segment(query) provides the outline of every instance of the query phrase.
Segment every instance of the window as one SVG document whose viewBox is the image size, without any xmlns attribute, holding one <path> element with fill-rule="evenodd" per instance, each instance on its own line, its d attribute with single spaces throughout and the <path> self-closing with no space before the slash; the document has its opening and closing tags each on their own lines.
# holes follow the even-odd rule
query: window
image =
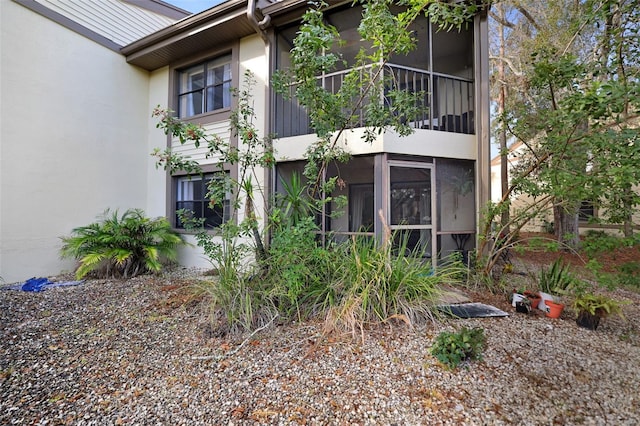
<svg viewBox="0 0 640 426">
<path fill-rule="evenodd" d="M 210 205 L 207 196 L 209 182 L 214 178 L 214 174 L 206 174 L 203 176 L 185 176 L 176 178 L 176 203 L 175 207 L 176 211 L 183 209 L 193 211 L 193 218 L 205 218 L 205 228 L 217 227 L 230 219 L 230 210 L 229 197 L 223 201 L 223 205 L 216 204 L 213 208 Z M 184 227 L 176 213 L 176 227 L 180 229 Z"/>
<path fill-rule="evenodd" d="M 178 111 L 180 119 L 208 112 L 229 108 L 231 104 L 231 86 L 232 82 L 231 61 L 231 55 L 227 55 L 190 67 L 179 72 L 178 97 Z"/>
<path fill-rule="evenodd" d="M 593 203 L 589 201 L 582 201 L 579 210 L 579 221 L 587 222 L 595 218 L 595 208 Z"/>
<path fill-rule="evenodd" d="M 374 228 L 374 184 L 353 184 L 349 186 L 349 231 L 354 232 L 373 232 Z"/>
</svg>

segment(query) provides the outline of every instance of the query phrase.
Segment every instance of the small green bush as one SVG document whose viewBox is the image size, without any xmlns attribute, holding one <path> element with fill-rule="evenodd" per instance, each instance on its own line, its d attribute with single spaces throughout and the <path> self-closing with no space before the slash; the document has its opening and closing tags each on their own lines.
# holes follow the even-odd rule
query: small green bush
<svg viewBox="0 0 640 426">
<path fill-rule="evenodd" d="M 581 244 L 583 252 L 586 254 L 589 259 L 592 259 L 603 253 L 610 253 L 625 245 L 625 241 L 621 238 L 611 235 L 606 234 L 604 231 L 596 231 L 590 230 L 585 236 Z"/>
<path fill-rule="evenodd" d="M 266 279 L 272 289 L 271 293 L 278 306 L 282 316 L 290 316 L 295 313 L 299 319 L 309 316 L 316 310 L 318 304 L 322 304 L 327 296 L 332 278 L 339 271 L 340 267 L 338 256 L 333 246 L 324 248 L 316 242 L 316 233 L 318 229 L 312 217 L 306 217 L 298 220 L 286 229 L 275 229 L 265 263 Z"/>
<path fill-rule="evenodd" d="M 626 262 L 628 263 L 621 264 L 619 269 L 619 273 L 617 276 L 617 280 L 619 285 L 629 287 L 640 288 L 640 263 L 636 262 Z"/>
<path fill-rule="evenodd" d="M 464 327 L 458 332 L 443 332 L 438 335 L 431 349 L 431 354 L 436 357 L 439 361 L 450 369 L 454 369 L 462 362 L 466 360 L 482 360 L 482 353 L 486 343 L 486 338 L 484 334 L 484 330 L 480 328 L 475 328 L 471 329 Z"/>
<path fill-rule="evenodd" d="M 147 272 L 156 272 L 162 269 L 163 261 L 176 261 L 178 246 L 185 244 L 180 235 L 174 232 L 166 219 L 162 218 L 152 219 L 146 217 L 141 209 L 129 209 L 120 216 L 117 210 L 111 213 L 108 208 L 100 217 L 100 221 L 73 229 L 71 236 L 63 237 L 62 257 L 79 259 L 80 264 L 76 271 L 76 277 L 80 279 L 91 273 L 97 277 L 116 277 L 129 278 Z"/>
<path fill-rule="evenodd" d="M 556 259 L 550 267 L 541 269 L 539 277 L 539 287 L 541 291 L 551 294 L 562 294 L 576 289 L 576 287 L 581 287 L 581 281 L 571 273 L 568 265 L 563 263 L 562 259 Z"/>
<path fill-rule="evenodd" d="M 423 322 L 433 318 L 433 309 L 442 294 L 441 284 L 455 282 L 458 269 L 444 267 L 434 270 L 430 261 L 425 261 L 420 252 L 408 250 L 406 238 L 398 238 L 398 246 L 394 248 L 391 244 L 380 243 L 375 238 L 355 237 L 335 248 L 343 254 L 338 257 L 338 274 L 332 277 L 327 293 L 328 306 L 322 307 L 326 313 L 325 331 L 339 330 L 354 333 L 358 330 L 362 331 L 365 324 L 385 321 L 394 318 L 410 324 Z"/>
</svg>

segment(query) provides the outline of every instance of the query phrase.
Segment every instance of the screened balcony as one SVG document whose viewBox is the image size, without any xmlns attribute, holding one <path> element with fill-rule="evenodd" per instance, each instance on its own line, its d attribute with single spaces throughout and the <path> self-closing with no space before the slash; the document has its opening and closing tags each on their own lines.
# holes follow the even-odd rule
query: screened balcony
<svg viewBox="0 0 640 426">
<path fill-rule="evenodd" d="M 475 134 L 473 109 L 474 101 L 474 85 L 472 80 L 434 72 L 427 71 L 396 64 L 390 64 L 385 67 L 385 73 L 389 74 L 387 79 L 393 86 L 388 89 L 403 90 L 421 94 L 417 109 L 419 113 L 414 117 L 407 117 L 408 123 L 416 129 L 428 129 L 438 131 L 471 134 Z M 275 129 L 278 137 L 288 137 L 313 133 L 306 110 L 296 101 L 294 96 L 295 86 L 291 85 L 290 99 L 286 99 L 279 94 L 276 98 Z M 318 84 L 331 93 L 335 93 L 339 90 L 346 75 L 351 70 L 343 70 L 318 77 Z M 354 115 L 360 114 L 360 121 L 355 123 L 355 128 L 363 125 L 361 111 L 356 111 Z M 386 98 L 384 103 L 390 108 L 394 108 Z M 365 71 L 371 72 L 370 66 Z"/>
</svg>

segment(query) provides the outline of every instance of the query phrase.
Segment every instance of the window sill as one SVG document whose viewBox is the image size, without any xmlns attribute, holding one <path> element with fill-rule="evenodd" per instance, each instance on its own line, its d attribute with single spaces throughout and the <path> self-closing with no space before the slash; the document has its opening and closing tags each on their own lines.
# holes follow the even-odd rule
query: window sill
<svg viewBox="0 0 640 426">
<path fill-rule="evenodd" d="M 231 115 L 231 107 L 222 109 L 188 117 L 180 118 L 180 120 L 186 123 L 205 124 L 213 122 L 226 120 L 230 119 Z"/>
</svg>

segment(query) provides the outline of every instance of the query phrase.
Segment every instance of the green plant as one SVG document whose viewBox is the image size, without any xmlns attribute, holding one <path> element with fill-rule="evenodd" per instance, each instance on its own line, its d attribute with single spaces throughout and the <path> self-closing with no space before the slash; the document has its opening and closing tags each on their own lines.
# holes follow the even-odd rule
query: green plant
<svg viewBox="0 0 640 426">
<path fill-rule="evenodd" d="M 617 276 L 617 280 L 620 285 L 625 286 L 631 287 L 640 288 L 640 263 L 636 262 L 628 262 L 621 265 L 620 264 L 619 273 Z"/>
<path fill-rule="evenodd" d="M 278 213 L 274 220 L 277 224 L 285 225 L 294 225 L 317 212 L 313 201 L 308 195 L 308 186 L 302 183 L 302 178 L 298 173 L 293 172 L 289 181 L 281 179 L 282 193 L 276 194 L 276 204 L 277 208 L 274 213 Z"/>
<path fill-rule="evenodd" d="M 454 369 L 462 362 L 466 360 L 481 360 L 483 351 L 486 344 L 486 339 L 483 328 L 476 328 L 470 329 L 466 327 L 462 327 L 458 332 L 441 332 L 436 338 L 434 344 L 431 349 L 431 354 L 436 357 L 439 361 L 450 369 Z"/>
<path fill-rule="evenodd" d="M 61 252 L 62 257 L 78 258 L 80 265 L 76 271 L 76 278 L 82 278 L 91 273 L 98 277 L 116 277 L 129 278 L 142 273 L 160 271 L 164 261 L 176 261 L 178 246 L 185 244 L 180 235 L 174 232 L 166 219 L 162 218 L 151 219 L 146 217 L 141 209 L 130 209 L 119 215 L 117 210 L 112 213 L 107 209 L 100 217 L 99 221 L 86 226 L 78 227 L 72 230 L 72 236 L 62 237 L 63 245 Z"/>
<path fill-rule="evenodd" d="M 572 291 L 581 285 L 580 281 L 570 272 L 568 265 L 563 263 L 562 259 L 556 259 L 550 267 L 541 269 L 539 276 L 539 287 L 542 292 L 558 295 Z"/>
<path fill-rule="evenodd" d="M 603 231 L 596 231 L 590 230 L 585 236 L 582 242 L 582 249 L 589 259 L 592 259 L 603 253 L 613 252 L 624 244 L 624 240 L 615 236 L 607 234 Z"/>
<path fill-rule="evenodd" d="M 586 292 L 576 297 L 573 303 L 573 307 L 578 313 L 583 312 L 588 312 L 589 314 L 598 316 L 602 318 L 616 314 L 622 316 L 622 307 L 624 303 L 616 300 L 604 295 Z"/>
<path fill-rule="evenodd" d="M 198 246 L 202 248 L 204 253 L 216 273 L 216 277 L 212 280 L 199 282 L 196 286 L 201 293 L 207 296 L 212 317 L 221 319 L 221 329 L 225 331 L 251 330 L 265 323 L 276 314 L 265 284 L 260 278 L 258 265 L 246 261 L 254 251 L 253 247 L 244 240 L 237 238 L 239 233 L 238 226 L 232 222 L 222 223 L 215 236 L 203 227 L 204 220 L 200 218 L 192 218 L 189 211 L 181 211 L 177 214 L 187 230 L 193 232 Z"/>
<path fill-rule="evenodd" d="M 275 300 L 282 317 L 286 317 L 295 312 L 300 319 L 314 312 L 315 304 L 318 299 L 323 299 L 331 281 L 331 276 L 339 270 L 339 262 L 334 257 L 335 250 L 328 249 L 321 246 L 316 242 L 316 233 L 318 229 L 312 216 L 299 220 L 287 229 L 275 228 L 265 263 L 266 276 L 264 280 L 268 281 L 271 293 Z"/>
<path fill-rule="evenodd" d="M 399 244 L 395 248 L 389 243 L 381 243 L 374 238 L 360 237 L 353 237 L 349 242 L 336 247 L 340 254 L 336 266 L 339 274 L 335 275 L 326 294 L 324 309 L 326 313 L 325 331 L 340 330 L 349 331 L 354 335 L 359 329 L 361 333 L 366 323 L 385 321 L 394 318 L 412 324 L 433 318 L 432 309 L 441 294 L 440 285 L 445 282 L 455 282 L 458 269 L 444 267 L 434 270 L 430 262 L 425 262 L 419 250 L 407 250 L 407 238 L 398 238 Z"/>
</svg>

